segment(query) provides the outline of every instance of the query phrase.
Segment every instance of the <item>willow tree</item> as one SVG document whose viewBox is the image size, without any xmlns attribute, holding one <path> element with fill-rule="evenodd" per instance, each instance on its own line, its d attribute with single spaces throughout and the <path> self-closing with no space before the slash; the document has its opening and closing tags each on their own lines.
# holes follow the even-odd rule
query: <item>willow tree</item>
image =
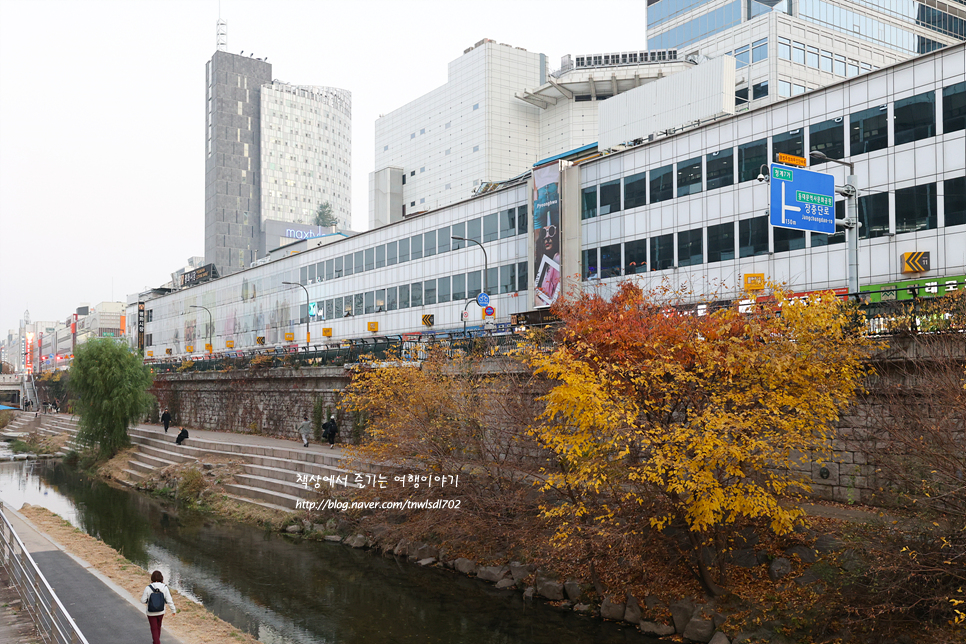
<svg viewBox="0 0 966 644">
<path fill-rule="evenodd" d="M 863 360 L 872 344 L 854 329 L 848 306 L 830 294 L 816 294 L 795 301 L 779 290 L 769 302 L 753 306 L 681 307 L 661 293 L 649 293 L 626 281 L 610 299 L 589 293 L 554 307 L 565 324 L 554 352 L 529 352 L 528 363 L 552 384 L 541 421 L 534 429 L 535 437 L 556 456 L 556 467 L 549 470 L 546 487 L 564 492 L 565 502 L 545 506 L 545 514 L 556 524 L 558 540 L 610 531 L 625 535 L 674 526 L 686 534 L 695 554 L 707 545 L 720 553 L 729 548 L 729 538 L 743 525 L 769 526 L 777 535 L 789 532 L 804 513 L 798 505 L 781 502 L 809 490 L 808 478 L 799 473 L 808 456 L 826 450 L 835 420 L 851 400 L 864 375 Z M 708 590 L 717 594 L 728 578 L 723 556 L 716 570 L 701 556 L 691 556 L 695 571 Z"/>
<path fill-rule="evenodd" d="M 128 427 L 139 420 L 149 408 L 152 398 L 147 392 L 152 382 L 150 371 L 143 363 L 141 357 L 126 346 L 114 340 L 105 338 L 88 341 L 76 349 L 70 371 L 70 387 L 75 399 L 75 411 L 80 417 L 77 439 L 81 444 L 97 449 L 99 457 L 109 458 L 131 444 L 127 431 Z"/>
</svg>

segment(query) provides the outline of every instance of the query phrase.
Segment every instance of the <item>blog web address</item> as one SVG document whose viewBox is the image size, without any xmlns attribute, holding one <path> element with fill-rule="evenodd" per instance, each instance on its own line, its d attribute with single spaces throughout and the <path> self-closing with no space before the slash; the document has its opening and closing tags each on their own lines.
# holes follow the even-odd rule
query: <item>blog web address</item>
<svg viewBox="0 0 966 644">
<path fill-rule="evenodd" d="M 442 499 L 415 501 L 411 500 L 389 501 L 343 501 L 332 499 L 327 499 L 319 501 L 296 500 L 296 509 L 312 511 L 321 510 L 347 511 L 352 510 L 424 510 L 459 509 L 461 505 L 461 499 Z"/>
</svg>

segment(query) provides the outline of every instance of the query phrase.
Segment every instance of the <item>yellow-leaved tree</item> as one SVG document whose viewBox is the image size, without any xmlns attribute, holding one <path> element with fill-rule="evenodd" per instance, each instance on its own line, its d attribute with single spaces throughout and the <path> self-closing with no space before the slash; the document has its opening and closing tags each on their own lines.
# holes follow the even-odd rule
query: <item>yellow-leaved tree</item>
<svg viewBox="0 0 966 644">
<path fill-rule="evenodd" d="M 720 306 L 683 306 L 666 292 L 646 292 L 626 281 L 610 299 L 588 292 L 559 304 L 553 310 L 565 321 L 555 351 L 529 351 L 526 358 L 533 369 L 552 383 L 541 422 L 532 430 L 537 440 L 557 457 L 555 467 L 547 470 L 546 488 L 560 492 L 564 501 L 545 505 L 545 515 L 556 523 L 558 542 L 618 530 L 630 535 L 672 527 L 689 547 L 695 572 L 709 592 L 719 594 L 727 580 L 726 552 L 736 531 L 750 524 L 766 525 L 777 534 L 789 533 L 804 512 L 795 504 L 782 502 L 808 489 L 808 481 L 796 472 L 794 464 L 826 448 L 832 427 L 859 387 L 872 343 L 856 328 L 850 305 L 827 293 L 792 299 L 773 284 L 773 298 L 752 304 Z"/>
</svg>

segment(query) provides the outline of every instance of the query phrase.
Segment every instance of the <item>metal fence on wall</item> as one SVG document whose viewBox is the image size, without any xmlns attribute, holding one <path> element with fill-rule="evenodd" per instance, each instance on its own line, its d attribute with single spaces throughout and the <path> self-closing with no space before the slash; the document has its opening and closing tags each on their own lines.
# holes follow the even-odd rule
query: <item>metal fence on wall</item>
<svg viewBox="0 0 966 644">
<path fill-rule="evenodd" d="M 27 550 L 3 511 L 3 505 L 0 501 L 0 561 L 8 573 L 11 582 L 17 589 L 21 597 L 24 608 L 28 611 L 44 641 L 55 644 L 89 644 L 66 610 Z"/>
</svg>

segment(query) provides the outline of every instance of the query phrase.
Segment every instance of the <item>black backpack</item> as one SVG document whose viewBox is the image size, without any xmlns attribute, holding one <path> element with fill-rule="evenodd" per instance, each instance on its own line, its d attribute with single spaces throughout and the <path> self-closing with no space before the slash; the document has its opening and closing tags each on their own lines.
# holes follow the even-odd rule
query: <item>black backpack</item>
<svg viewBox="0 0 966 644">
<path fill-rule="evenodd" d="M 162 591 L 158 590 L 152 583 L 151 587 L 153 592 L 149 596 L 147 607 L 147 612 L 151 612 L 155 613 L 160 612 L 164 612 L 166 601 L 165 597 Z"/>
</svg>

